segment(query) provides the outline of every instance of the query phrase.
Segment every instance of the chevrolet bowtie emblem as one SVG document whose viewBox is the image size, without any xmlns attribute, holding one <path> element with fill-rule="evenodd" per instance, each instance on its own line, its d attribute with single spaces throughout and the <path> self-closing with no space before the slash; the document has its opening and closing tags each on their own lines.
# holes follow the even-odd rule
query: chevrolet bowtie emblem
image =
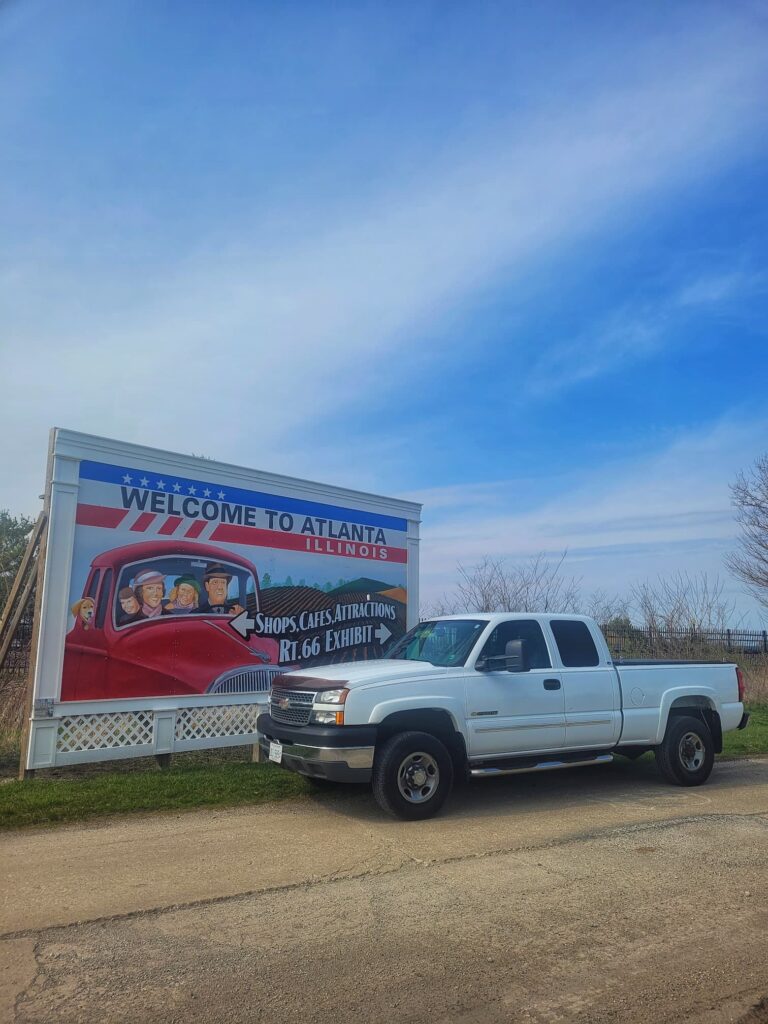
<svg viewBox="0 0 768 1024">
<path fill-rule="evenodd" d="M 287 709 L 291 706 L 291 702 L 289 698 L 285 697 L 280 697 L 277 701 L 278 706 L 283 710 Z"/>
</svg>

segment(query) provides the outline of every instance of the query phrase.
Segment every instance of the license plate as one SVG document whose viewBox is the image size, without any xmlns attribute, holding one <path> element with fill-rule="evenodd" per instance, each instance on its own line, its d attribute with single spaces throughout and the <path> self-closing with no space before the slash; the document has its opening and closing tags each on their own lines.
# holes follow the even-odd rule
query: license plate
<svg viewBox="0 0 768 1024">
<path fill-rule="evenodd" d="M 282 744 L 278 742 L 270 741 L 269 748 L 269 760 L 279 764 L 282 759 Z"/>
</svg>

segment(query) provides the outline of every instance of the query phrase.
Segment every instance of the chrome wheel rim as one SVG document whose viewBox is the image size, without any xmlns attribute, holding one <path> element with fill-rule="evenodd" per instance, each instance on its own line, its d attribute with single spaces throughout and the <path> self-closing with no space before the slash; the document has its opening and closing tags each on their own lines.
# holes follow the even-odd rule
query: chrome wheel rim
<svg viewBox="0 0 768 1024">
<path fill-rule="evenodd" d="M 401 763 L 398 769 L 397 776 L 398 789 L 403 798 L 410 803 L 417 804 L 424 803 L 433 796 L 439 784 L 439 768 L 435 759 L 429 754 L 425 752 L 415 752 L 408 755 Z"/>
<path fill-rule="evenodd" d="M 682 736 L 679 745 L 679 753 L 680 761 L 684 768 L 689 771 L 694 772 L 700 769 L 704 762 L 706 752 L 704 744 L 701 738 L 698 734 L 689 731 Z"/>
</svg>

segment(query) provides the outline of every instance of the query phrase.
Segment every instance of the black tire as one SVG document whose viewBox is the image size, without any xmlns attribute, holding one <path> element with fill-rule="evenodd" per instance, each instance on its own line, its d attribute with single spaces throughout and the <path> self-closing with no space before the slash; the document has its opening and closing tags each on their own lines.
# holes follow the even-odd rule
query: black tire
<svg viewBox="0 0 768 1024">
<path fill-rule="evenodd" d="M 704 783 L 711 773 L 714 761 L 714 742 L 709 728 L 702 718 L 690 716 L 674 716 L 669 719 L 664 740 L 654 751 L 659 770 L 666 780 L 676 785 L 695 786 Z"/>
<path fill-rule="evenodd" d="M 437 814 L 452 788 L 454 771 L 451 756 L 442 742 L 429 733 L 409 731 L 393 735 L 377 749 L 374 761 L 372 785 L 374 795 L 381 808 L 391 815 L 404 820 L 424 820 Z"/>
</svg>

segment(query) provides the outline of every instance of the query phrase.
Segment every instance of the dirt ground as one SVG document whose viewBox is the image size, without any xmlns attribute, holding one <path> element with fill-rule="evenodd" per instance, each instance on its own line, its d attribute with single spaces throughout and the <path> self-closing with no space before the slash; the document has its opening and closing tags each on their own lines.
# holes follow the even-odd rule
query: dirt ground
<svg viewBox="0 0 768 1024">
<path fill-rule="evenodd" d="M 258 808 L 125 818 L 96 824 L 20 831 L 0 837 L 4 902 L 0 914 L 0 1021 L 26 1022 L 339 1022 L 591 1022 L 694 1022 L 708 1024 L 768 1022 L 768 767 L 768 758 L 719 763 L 709 785 L 693 791 L 666 786 L 650 764 L 618 761 L 611 766 L 473 783 L 456 794 L 438 820 L 403 824 L 384 818 L 364 791 L 335 794 Z"/>
</svg>

